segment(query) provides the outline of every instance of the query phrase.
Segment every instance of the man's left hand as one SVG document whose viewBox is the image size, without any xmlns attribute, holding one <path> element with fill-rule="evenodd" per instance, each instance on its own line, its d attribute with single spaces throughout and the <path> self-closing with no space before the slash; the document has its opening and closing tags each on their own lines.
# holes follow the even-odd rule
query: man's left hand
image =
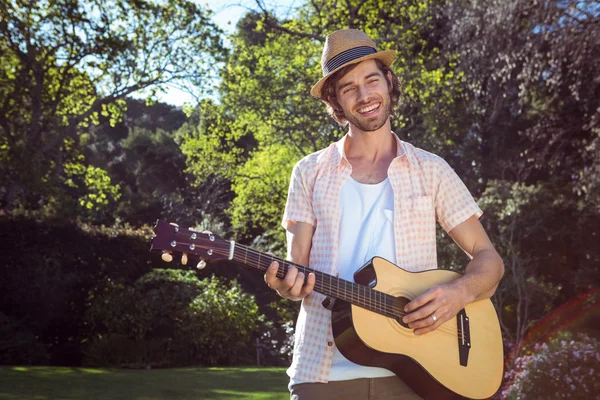
<svg viewBox="0 0 600 400">
<path fill-rule="evenodd" d="M 403 322 L 407 323 L 410 328 L 414 329 L 414 333 L 417 335 L 425 334 L 434 330 L 444 323 L 457 315 L 460 310 L 464 308 L 467 303 L 465 291 L 455 284 L 451 283 L 432 287 L 422 294 L 418 296 L 406 305 L 405 312 L 408 314 L 403 317 Z"/>
</svg>

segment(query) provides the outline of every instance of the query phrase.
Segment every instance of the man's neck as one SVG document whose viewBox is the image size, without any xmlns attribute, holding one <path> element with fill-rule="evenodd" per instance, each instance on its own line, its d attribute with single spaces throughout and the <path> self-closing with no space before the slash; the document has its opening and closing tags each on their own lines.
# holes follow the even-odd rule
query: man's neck
<svg viewBox="0 0 600 400">
<path fill-rule="evenodd" d="M 344 149 L 346 156 L 349 160 L 354 159 L 360 159 L 372 163 L 376 163 L 383 159 L 393 159 L 396 154 L 396 143 L 392 135 L 390 121 L 388 120 L 382 127 L 375 131 L 365 132 L 350 124 L 350 127 Z"/>
</svg>

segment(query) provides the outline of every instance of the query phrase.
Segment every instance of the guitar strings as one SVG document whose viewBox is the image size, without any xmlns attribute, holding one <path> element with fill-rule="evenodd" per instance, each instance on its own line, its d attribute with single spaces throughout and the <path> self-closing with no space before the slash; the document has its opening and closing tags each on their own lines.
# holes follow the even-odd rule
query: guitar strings
<svg viewBox="0 0 600 400">
<path fill-rule="evenodd" d="M 323 289 L 327 289 L 338 297 L 344 297 L 349 298 L 351 303 L 359 303 L 357 306 L 363 305 L 368 310 L 382 314 L 387 313 L 397 317 L 401 317 L 408 314 L 403 309 L 393 304 L 390 306 L 387 301 L 382 302 L 382 298 L 388 300 L 393 297 L 383 292 L 377 291 L 370 287 L 353 282 L 340 279 L 331 275 L 289 262 L 273 255 L 266 254 L 246 246 L 237 244 L 236 247 L 246 250 L 245 257 L 236 260 L 234 253 L 234 261 L 250 264 L 248 259 L 255 262 L 256 266 L 264 272 L 268 266 L 260 265 L 261 257 L 266 261 L 270 260 L 269 264 L 275 260 L 280 264 L 276 275 L 281 278 L 285 277 L 286 270 L 291 266 L 295 267 L 300 271 L 304 273 L 311 272 L 322 276 L 321 282 L 315 280 L 315 288 L 320 292 L 319 288 Z M 455 329 L 443 327 L 445 325 L 440 325 L 437 330 L 441 332 L 456 338 L 460 335 L 464 340 L 464 335 L 460 328 Z M 328 285 L 323 282 L 326 275 L 339 281 L 343 281 L 345 286 L 349 284 L 352 290 L 342 289 L 331 283 Z M 229 251 L 218 249 L 213 249 L 214 253 L 228 257 Z M 367 291 L 376 295 L 375 297 L 379 294 L 380 299 L 373 299 L 371 295 L 367 295 Z M 360 292 L 361 287 L 364 291 L 364 296 L 359 293 L 355 293 L 354 288 Z M 209 249 L 209 247 L 199 244 L 197 248 Z M 179 244 L 185 244 L 180 241 Z"/>
<path fill-rule="evenodd" d="M 362 287 L 365 292 L 363 296 L 352 291 L 342 289 L 330 284 L 329 285 L 316 281 L 315 286 L 316 290 L 328 288 L 330 292 L 339 297 L 343 294 L 352 302 L 359 303 L 358 306 L 362 303 L 364 307 L 372 311 L 382 313 L 386 312 L 395 316 L 402 316 L 407 314 L 402 309 L 392 305 L 390 310 L 389 304 L 385 303 L 366 295 L 367 291 L 374 292 L 376 296 L 380 293 L 380 297 L 389 296 L 385 293 L 376 291 L 369 287 L 348 281 L 344 281 L 360 291 Z M 239 247 L 244 248 L 251 254 L 249 258 L 247 253 L 244 258 L 244 262 L 249 264 L 248 259 L 255 262 L 255 266 L 260 267 L 263 272 L 268 268 L 260 264 L 261 256 L 266 260 L 270 260 L 269 264 L 273 261 L 278 261 L 280 265 L 277 274 L 281 279 L 285 274 L 286 267 L 294 266 L 304 273 L 310 271 L 327 277 L 327 274 L 288 262 L 275 256 L 267 255 L 239 244 Z M 464 339 L 462 330 L 458 326 L 456 330 L 440 325 L 437 330 L 456 339 L 460 336 Z M 221 251 L 217 249 L 215 252 L 221 255 L 229 255 L 228 251 Z M 374 301 L 377 304 L 383 304 L 378 307 L 373 305 Z M 235 261 L 242 262 L 241 258 L 237 261 L 234 256 Z"/>
<path fill-rule="evenodd" d="M 392 304 L 390 312 L 390 306 L 387 302 L 381 303 L 379 300 L 378 304 L 382 304 L 382 306 L 372 306 L 378 300 L 366 295 L 366 291 L 373 292 L 377 295 L 379 293 L 381 297 L 390 297 L 385 293 L 376 291 L 369 287 L 349 281 L 345 281 L 354 288 L 360 290 L 361 288 L 365 291 L 364 295 L 339 288 L 334 285 L 322 283 L 320 284 L 316 280 L 315 285 L 315 289 L 324 288 L 328 288 L 330 292 L 337 294 L 340 298 L 342 294 L 347 298 L 356 302 L 359 307 L 361 302 L 368 309 L 375 312 L 379 311 L 388 313 L 397 316 L 403 316 L 408 314 L 401 309 Z M 285 274 L 287 268 L 291 266 L 295 267 L 300 271 L 304 273 L 311 272 L 324 276 L 328 276 L 327 274 L 283 260 L 277 257 L 263 253 L 242 245 L 236 246 L 246 250 L 250 257 L 246 253 L 243 262 L 254 261 L 257 267 L 260 267 L 263 272 L 267 269 L 268 265 L 264 266 L 259 263 L 262 257 L 265 261 L 270 260 L 270 262 L 276 261 L 280 264 L 277 274 L 281 279 Z M 456 330 L 440 325 L 437 330 L 457 339 L 459 335 L 464 339 L 462 330 L 458 326 Z M 229 252 L 215 249 L 214 252 L 228 257 Z M 236 260 L 234 254 L 234 260 L 242 263 L 242 259 Z M 341 279 L 331 276 L 332 277 L 341 281 Z"/>
<path fill-rule="evenodd" d="M 288 262 L 271 255 L 265 259 L 279 262 L 278 277 L 282 278 L 285 274 L 286 267 L 293 266 L 303 273 L 311 272 L 322 275 L 321 282 L 315 280 L 315 287 L 319 292 L 318 288 L 327 288 L 330 292 L 338 297 L 345 295 L 345 297 L 355 301 L 360 307 L 360 303 L 368 309 L 375 312 L 392 314 L 395 317 L 400 317 L 408 314 L 402 308 L 381 301 L 382 297 L 394 299 L 393 297 L 383 292 L 377 291 L 370 287 L 331 276 L 339 281 L 343 281 L 351 286 L 353 290 L 349 290 L 345 288 L 340 288 L 335 285 L 325 283 L 323 277 L 330 275 Z M 456 330 L 440 325 L 437 330 L 455 338 L 464 335 L 458 326 Z M 258 263 L 259 258 L 255 258 L 256 254 L 260 254 L 256 251 L 248 248 L 250 252 L 255 253 L 248 258 L 253 259 Z M 361 289 L 365 291 L 364 295 L 359 294 Z M 367 295 L 368 292 L 374 295 Z"/>
</svg>

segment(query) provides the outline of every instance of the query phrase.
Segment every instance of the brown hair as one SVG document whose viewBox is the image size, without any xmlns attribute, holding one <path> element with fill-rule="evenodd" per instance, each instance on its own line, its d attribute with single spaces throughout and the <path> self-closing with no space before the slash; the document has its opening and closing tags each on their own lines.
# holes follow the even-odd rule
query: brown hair
<svg viewBox="0 0 600 400">
<path fill-rule="evenodd" d="M 335 88 L 335 84 L 346 74 L 354 69 L 359 64 L 355 63 L 347 66 L 334 73 L 324 84 L 322 89 L 320 98 L 326 105 L 327 112 L 339 125 L 344 126 L 348 124 L 348 121 L 345 117 L 344 113 L 336 99 Z M 401 92 L 399 79 L 388 66 L 379 59 L 374 59 L 378 68 L 383 74 L 388 84 L 388 88 L 391 101 L 390 108 L 390 114 L 394 117 L 396 108 L 399 103 Z M 389 85 L 388 76 L 389 71 L 392 78 L 391 86 Z"/>
</svg>

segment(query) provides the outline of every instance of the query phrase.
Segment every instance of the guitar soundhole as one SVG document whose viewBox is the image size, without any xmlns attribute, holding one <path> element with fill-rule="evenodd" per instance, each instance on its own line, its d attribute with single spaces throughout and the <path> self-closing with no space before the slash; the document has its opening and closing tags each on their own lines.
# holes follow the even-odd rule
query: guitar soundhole
<svg viewBox="0 0 600 400">
<path fill-rule="evenodd" d="M 399 324 L 405 328 L 410 329 L 408 325 L 402 321 L 402 317 L 407 313 L 404 312 L 404 308 L 410 301 L 411 300 L 405 297 L 396 297 L 393 301 L 393 309 L 395 312 L 396 316 L 396 320 Z"/>
</svg>

